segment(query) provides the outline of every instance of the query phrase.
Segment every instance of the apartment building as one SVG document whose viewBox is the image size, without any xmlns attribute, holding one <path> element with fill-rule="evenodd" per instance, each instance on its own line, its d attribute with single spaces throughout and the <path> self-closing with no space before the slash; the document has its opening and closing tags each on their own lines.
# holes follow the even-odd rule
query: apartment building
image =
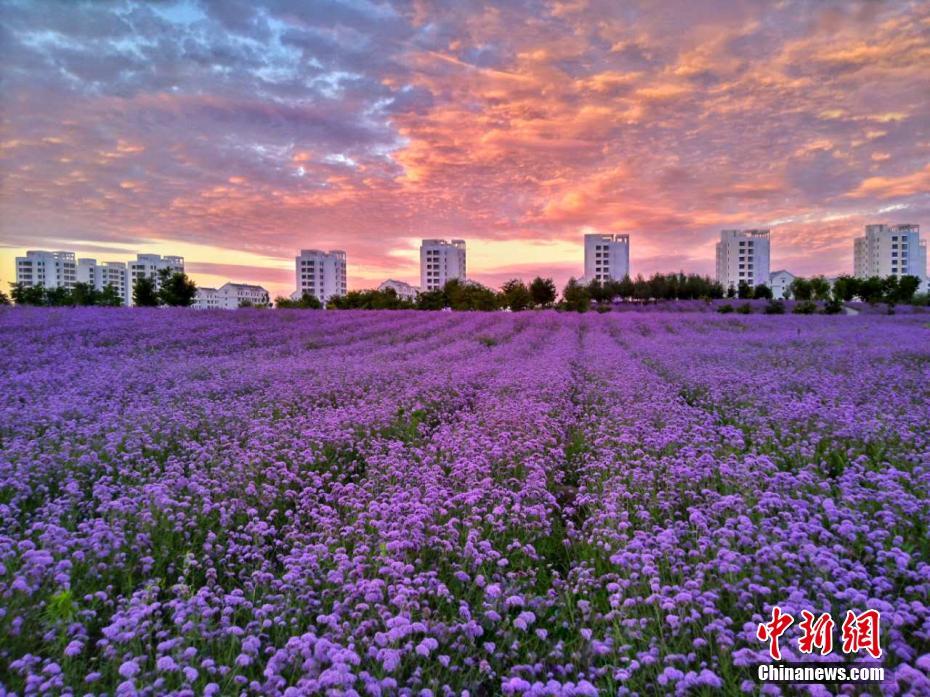
<svg viewBox="0 0 930 697">
<path fill-rule="evenodd" d="M 46 288 L 72 288 L 77 281 L 77 265 L 75 253 L 65 251 L 54 251 L 28 250 L 25 257 L 16 257 L 16 282 L 21 283 L 26 287 L 42 286 Z"/>
<path fill-rule="evenodd" d="M 219 288 L 212 288 L 206 287 L 198 288 L 193 305 L 194 309 L 237 309 L 243 307 L 270 307 L 270 296 L 268 291 L 260 285 L 228 282 Z"/>
<path fill-rule="evenodd" d="M 740 282 L 744 282 L 753 287 L 770 282 L 770 231 L 763 229 L 733 229 L 721 231 L 720 241 L 716 244 L 716 279 L 726 289 L 739 287 Z"/>
<path fill-rule="evenodd" d="M 421 241 L 420 252 L 420 274 L 421 280 L 420 287 L 425 291 L 440 289 L 450 280 L 455 279 L 466 281 L 466 241 L 459 239 L 448 240 L 438 239 L 425 239 Z"/>
<path fill-rule="evenodd" d="M 106 286 L 111 285 L 115 288 L 125 304 L 129 304 L 131 297 L 131 288 L 128 282 L 128 275 L 126 263 L 120 262 L 105 262 L 99 263 L 93 258 L 78 258 L 77 263 L 77 281 L 91 285 L 98 291 L 102 291 Z"/>
<path fill-rule="evenodd" d="M 141 278 L 150 278 L 156 281 L 156 289 L 160 289 L 159 272 L 165 269 L 172 273 L 184 273 L 184 258 L 179 256 L 163 256 L 155 254 L 138 254 L 136 260 L 127 262 L 128 304 L 132 305 L 132 292 L 136 281 Z"/>
<path fill-rule="evenodd" d="M 628 234 L 595 234 L 585 234 L 584 239 L 585 251 L 584 264 L 584 277 L 586 281 L 596 280 L 602 282 L 612 280 L 621 280 L 630 273 L 630 238 Z"/>
<path fill-rule="evenodd" d="M 302 250 L 295 259 L 296 283 L 295 296 L 299 298 L 305 293 L 314 296 L 324 305 L 330 298 L 344 296 L 347 292 L 346 268 L 347 262 L 346 252 L 341 250 L 334 250 L 327 252 L 312 249 Z"/>
<path fill-rule="evenodd" d="M 768 285 L 772 292 L 774 299 L 784 299 L 789 288 L 796 277 L 795 275 L 786 270 L 779 270 L 771 273 L 769 277 L 769 281 Z"/>
<path fill-rule="evenodd" d="M 256 307 L 270 307 L 270 296 L 268 291 L 260 285 L 228 282 L 217 290 L 220 307 L 224 309 L 236 309 L 247 306 Z"/>
<path fill-rule="evenodd" d="M 420 291 L 419 288 L 408 283 L 392 279 L 388 279 L 378 286 L 378 291 L 384 291 L 388 289 L 393 289 L 400 300 L 415 301 Z"/>
<path fill-rule="evenodd" d="M 191 307 L 198 310 L 207 310 L 220 309 L 220 301 L 217 288 L 207 287 L 202 287 L 198 286 L 195 295 L 194 301 Z"/>
<path fill-rule="evenodd" d="M 859 278 L 879 277 L 912 275 L 918 277 L 923 283 L 927 278 L 927 242 L 920 239 L 919 225 L 913 224 L 888 225 L 883 224 L 865 225 L 865 235 L 854 240 L 854 275 Z"/>
</svg>

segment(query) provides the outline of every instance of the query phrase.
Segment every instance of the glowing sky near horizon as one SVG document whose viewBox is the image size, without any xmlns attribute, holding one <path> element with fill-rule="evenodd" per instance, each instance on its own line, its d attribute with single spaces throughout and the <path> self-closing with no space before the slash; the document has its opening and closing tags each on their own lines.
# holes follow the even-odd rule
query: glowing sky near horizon
<svg viewBox="0 0 930 697">
<path fill-rule="evenodd" d="M 679 270 L 713 273 L 713 243 L 721 228 L 767 226 L 773 230 L 772 265 L 802 274 L 850 272 L 853 240 L 866 222 L 930 222 L 930 2 L 903 2 L 532 0 L 505 3 L 246 0 L 215 2 L 2 2 L 0 18 L 0 282 L 13 280 L 13 258 L 27 248 L 70 249 L 99 260 L 124 259 L 136 251 L 184 254 L 192 277 L 205 286 L 232 280 L 260 282 L 277 294 L 293 289 L 293 257 L 299 248 L 347 249 L 350 287 L 370 287 L 389 277 L 418 280 L 418 241 L 423 237 L 465 237 L 471 276 L 492 286 L 511 276 L 552 275 L 560 282 L 582 272 L 581 234 L 587 229 L 631 233 L 633 273 Z"/>
</svg>

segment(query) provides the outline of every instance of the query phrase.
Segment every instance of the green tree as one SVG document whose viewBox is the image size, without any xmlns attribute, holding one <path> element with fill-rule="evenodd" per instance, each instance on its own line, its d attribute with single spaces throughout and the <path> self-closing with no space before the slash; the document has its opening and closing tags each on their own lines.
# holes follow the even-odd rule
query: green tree
<svg viewBox="0 0 930 697">
<path fill-rule="evenodd" d="M 912 303 L 914 297 L 919 287 L 921 282 L 918 277 L 911 275 L 905 275 L 898 280 L 897 289 L 897 294 L 896 299 L 898 303 L 907 304 Z"/>
<path fill-rule="evenodd" d="M 322 303 L 314 295 L 304 292 L 300 298 L 296 300 L 279 296 L 274 301 L 275 307 L 279 309 L 322 309 Z"/>
<path fill-rule="evenodd" d="M 859 283 L 858 296 L 864 301 L 873 305 L 883 300 L 884 294 L 887 286 L 879 276 L 872 276 L 865 279 L 861 279 Z"/>
<path fill-rule="evenodd" d="M 46 289 L 45 296 L 45 304 L 49 306 L 60 307 L 68 306 L 74 304 L 72 295 L 69 289 L 58 285 L 57 287 Z"/>
<path fill-rule="evenodd" d="M 648 297 L 654 299 L 668 299 L 675 296 L 675 285 L 669 282 L 669 279 L 662 274 L 656 273 L 647 281 L 648 291 Z"/>
<path fill-rule="evenodd" d="M 737 294 L 736 288 L 731 284 L 726 291 L 725 297 L 729 299 L 735 298 Z M 731 309 L 732 311 L 732 306 Z"/>
<path fill-rule="evenodd" d="M 445 284 L 443 292 L 448 302 L 448 306 L 457 311 L 489 311 L 497 309 L 497 297 L 493 290 L 475 282 L 452 279 Z"/>
<path fill-rule="evenodd" d="M 156 289 L 155 279 L 143 276 L 141 276 L 134 281 L 132 294 L 133 300 L 133 304 L 138 307 L 155 307 L 159 305 L 159 296 Z"/>
<path fill-rule="evenodd" d="M 810 301 L 813 296 L 813 288 L 810 280 L 799 277 L 796 277 L 791 283 L 789 287 L 791 295 L 798 301 Z"/>
<path fill-rule="evenodd" d="M 772 291 L 766 284 L 760 284 L 755 287 L 753 294 L 754 299 L 766 299 L 770 300 L 774 297 Z"/>
<path fill-rule="evenodd" d="M 434 289 L 434 290 L 422 292 L 417 296 L 416 307 L 421 310 L 438 311 L 448 307 L 448 299 L 442 289 Z"/>
<path fill-rule="evenodd" d="M 588 283 L 587 288 L 589 299 L 594 301 L 599 304 L 609 303 L 613 296 L 613 283 L 610 281 L 602 282 L 594 279 Z"/>
<path fill-rule="evenodd" d="M 633 298 L 639 300 L 645 300 L 649 299 L 651 292 L 649 283 L 641 274 L 637 274 L 636 278 L 633 281 Z"/>
<path fill-rule="evenodd" d="M 165 305 L 187 307 L 193 304 L 197 292 L 196 284 L 183 272 L 173 272 L 169 269 L 161 269 L 158 273 L 160 288 L 158 292 L 159 301 Z"/>
<path fill-rule="evenodd" d="M 393 310 L 400 309 L 411 309 L 415 307 L 415 303 L 413 301 L 401 298 L 395 289 L 390 287 L 383 290 L 378 290 L 374 291 L 373 302 L 374 309 L 389 309 Z"/>
<path fill-rule="evenodd" d="M 401 299 L 393 288 L 388 288 L 384 290 L 353 290 L 342 296 L 335 296 L 326 304 L 333 309 L 364 309 L 389 310 L 411 308 L 415 306 L 412 302 Z"/>
<path fill-rule="evenodd" d="M 520 279 L 510 279 L 502 285 L 499 300 L 501 306 L 506 307 L 515 312 L 522 311 L 532 306 L 533 302 L 533 298 L 527 286 Z"/>
<path fill-rule="evenodd" d="M 833 298 L 842 302 L 851 302 L 859 293 L 859 280 L 854 277 L 847 275 L 841 275 L 835 279 L 832 290 Z"/>
<path fill-rule="evenodd" d="M 616 290 L 615 295 L 621 298 L 626 299 L 632 298 L 634 296 L 635 288 L 634 282 L 628 274 L 623 277 L 624 278 L 616 283 Z"/>
<path fill-rule="evenodd" d="M 7 306 L 11 304 L 11 299 L 4 291 L 0 290 L 0 305 L 7 305 Z"/>
<path fill-rule="evenodd" d="M 831 288 L 830 283 L 821 275 L 810 278 L 811 294 L 813 299 L 817 301 L 825 301 L 829 299 L 831 294 Z"/>
<path fill-rule="evenodd" d="M 882 300 L 889 305 L 895 305 L 899 293 L 899 281 L 897 277 L 893 275 L 890 275 L 882 279 Z"/>
<path fill-rule="evenodd" d="M 739 299 L 748 299 L 752 298 L 753 292 L 753 288 L 748 282 L 744 281 L 739 281 L 737 290 L 737 294 Z"/>
<path fill-rule="evenodd" d="M 35 286 L 27 286 L 21 282 L 11 283 L 11 299 L 18 305 L 46 305 L 44 286 L 40 284 Z"/>
<path fill-rule="evenodd" d="M 124 299 L 120 294 L 116 286 L 112 284 L 107 284 L 99 293 L 97 299 L 97 304 L 101 306 L 110 307 L 118 307 L 124 305 Z"/>
<path fill-rule="evenodd" d="M 533 305 L 540 307 L 549 307 L 556 301 L 557 291 L 555 284 L 551 278 L 543 278 L 538 276 L 534 278 L 529 287 L 529 291 L 531 296 Z"/>
<path fill-rule="evenodd" d="M 580 312 L 584 312 L 590 309 L 590 305 L 591 299 L 589 293 L 588 288 L 581 284 L 576 279 L 571 278 L 566 285 L 562 292 L 563 303 L 566 309 Z"/>
<path fill-rule="evenodd" d="M 98 304 L 99 294 L 97 290 L 90 283 L 76 282 L 71 291 L 71 298 L 74 305 L 81 306 L 90 306 Z"/>
</svg>

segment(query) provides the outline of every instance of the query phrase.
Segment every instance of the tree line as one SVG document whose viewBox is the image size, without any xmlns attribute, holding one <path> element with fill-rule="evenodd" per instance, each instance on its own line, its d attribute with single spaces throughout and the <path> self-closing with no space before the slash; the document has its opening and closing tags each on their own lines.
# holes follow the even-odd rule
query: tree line
<svg viewBox="0 0 930 697">
<path fill-rule="evenodd" d="M 70 288 L 59 287 L 47 288 L 42 285 L 28 286 L 20 282 L 10 283 L 11 291 L 9 297 L 0 290 L 0 304 L 10 304 L 11 300 L 18 305 L 27 305 L 51 307 L 72 306 L 93 306 L 116 307 L 124 305 L 124 300 L 115 285 L 109 284 L 99 290 L 89 283 L 77 282 Z M 132 293 L 134 305 L 139 307 L 178 306 L 184 307 L 192 305 L 195 299 L 197 290 L 195 282 L 182 272 L 173 272 L 168 269 L 163 269 L 158 272 L 157 279 L 152 277 L 139 277 L 133 284 Z"/>
<path fill-rule="evenodd" d="M 616 301 L 644 303 L 667 300 L 710 300 L 726 298 L 769 300 L 769 313 L 778 314 L 784 311 L 784 303 L 773 299 L 772 288 L 764 284 L 753 286 L 745 282 L 727 289 L 710 277 L 680 272 L 668 274 L 657 273 L 647 278 L 640 275 L 616 280 L 584 282 L 573 278 L 564 286 L 558 303 L 556 287 L 551 278 L 536 277 L 529 285 L 518 279 L 509 280 L 497 291 L 471 281 L 451 280 L 441 289 L 420 293 L 415 300 L 401 299 L 393 289 L 353 291 L 329 301 L 326 306 L 336 309 L 354 309 L 485 310 L 507 309 L 514 311 L 554 307 L 561 310 L 586 311 L 593 307 L 602 309 Z M 818 301 L 827 303 L 826 313 L 840 312 L 842 303 L 858 298 L 870 303 L 884 302 L 890 305 L 910 303 L 927 304 L 927 298 L 915 295 L 921 281 L 914 276 L 860 279 L 841 275 L 832 286 L 822 275 L 808 279 L 797 277 L 786 291 L 785 297 L 801 301 L 794 309 L 800 313 L 814 313 Z M 314 297 L 306 296 L 300 301 L 277 299 L 277 307 L 323 307 Z"/>
<path fill-rule="evenodd" d="M 728 298 L 772 300 L 772 290 L 766 285 L 752 286 L 744 282 L 727 289 L 709 277 L 681 272 L 668 274 L 657 273 L 647 278 L 640 275 L 616 280 L 583 282 L 572 277 L 564 287 L 559 302 L 555 282 L 550 278 L 536 277 L 528 284 L 517 278 L 508 280 L 497 291 L 476 282 L 452 279 L 439 289 L 419 293 L 415 299 L 401 298 L 392 287 L 384 290 L 354 290 L 328 301 L 325 306 L 335 309 L 396 310 L 406 309 L 427 310 L 488 311 L 504 309 L 519 311 L 541 308 L 552 308 L 584 312 L 594 307 L 603 308 L 614 301 L 639 302 Z M 832 284 L 822 276 L 794 279 L 785 292 L 785 298 L 807 303 L 825 302 L 833 312 L 843 303 L 858 299 L 871 304 L 928 304 L 927 294 L 916 294 L 921 280 L 914 276 L 861 279 L 842 274 Z M 47 306 L 118 306 L 124 303 L 117 289 L 111 284 L 99 291 L 88 283 L 77 283 L 71 288 L 48 288 L 12 283 L 10 297 L 0 290 L 0 303 Z M 133 283 L 133 305 L 141 307 L 193 305 L 197 290 L 196 284 L 184 273 L 162 269 L 155 277 L 140 277 Z M 300 299 L 276 298 L 275 307 L 282 309 L 322 309 L 323 305 L 314 295 L 304 294 Z M 770 310 L 776 314 L 780 308 L 774 304 Z M 811 311 L 811 305 L 804 304 L 803 311 Z"/>
<path fill-rule="evenodd" d="M 454 279 L 447 282 L 442 288 L 419 293 L 415 299 L 405 299 L 398 296 L 394 289 L 349 291 L 346 295 L 330 299 L 325 306 L 334 309 L 397 309 L 479 311 L 507 310 L 514 311 L 549 308 L 583 311 L 589 309 L 593 303 L 603 305 L 619 298 L 635 301 L 674 299 L 720 298 L 724 296 L 723 286 L 709 278 L 695 274 L 674 273 L 670 274 L 655 274 L 648 279 L 640 276 L 602 282 L 594 280 L 586 284 L 572 278 L 562 290 L 561 301 L 557 302 L 558 291 L 553 279 L 536 276 L 529 284 L 518 278 L 507 280 L 497 291 L 476 282 Z M 307 294 L 296 300 L 279 297 L 274 301 L 277 308 L 319 309 L 323 305 L 313 296 Z"/>
<path fill-rule="evenodd" d="M 553 306 L 557 296 L 556 284 L 549 278 L 537 277 L 527 285 L 520 279 L 510 279 L 497 291 L 475 282 L 455 279 L 448 281 L 442 288 L 419 293 L 415 299 L 401 298 L 393 288 L 350 291 L 342 296 L 331 298 L 325 306 L 332 309 L 394 310 L 410 309 L 427 310 L 491 311 L 505 308 L 515 311 Z M 298 300 L 277 297 L 274 307 L 288 309 L 321 309 L 323 304 L 315 297 L 306 293 Z"/>
<path fill-rule="evenodd" d="M 841 275 L 835 279 L 832 285 L 822 276 L 816 276 L 808 279 L 802 278 L 795 278 L 786 291 L 786 297 L 802 301 L 822 301 L 849 302 L 857 299 L 870 304 L 885 303 L 890 305 L 922 302 L 923 298 L 916 295 L 920 284 L 920 279 L 912 275 L 906 275 L 899 278 L 892 275 L 885 277 L 874 276 L 862 279 L 847 275 Z"/>
</svg>

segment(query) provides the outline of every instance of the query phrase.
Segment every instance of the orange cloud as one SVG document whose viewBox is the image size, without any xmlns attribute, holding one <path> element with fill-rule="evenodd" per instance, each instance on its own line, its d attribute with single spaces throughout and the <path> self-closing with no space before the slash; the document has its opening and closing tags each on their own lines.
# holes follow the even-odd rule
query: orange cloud
<svg viewBox="0 0 930 697">
<path fill-rule="evenodd" d="M 896 177 L 878 176 L 864 179 L 855 190 L 851 191 L 846 195 L 852 198 L 875 197 L 881 199 L 904 197 L 930 192 L 930 163 L 922 169 L 913 173 Z"/>
</svg>

